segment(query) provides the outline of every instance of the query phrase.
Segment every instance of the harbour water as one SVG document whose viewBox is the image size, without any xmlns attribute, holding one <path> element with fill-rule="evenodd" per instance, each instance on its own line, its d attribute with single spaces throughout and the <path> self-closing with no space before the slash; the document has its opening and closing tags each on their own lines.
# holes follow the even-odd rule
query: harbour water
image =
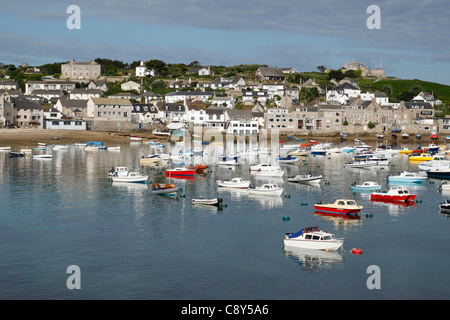
<svg viewBox="0 0 450 320">
<path fill-rule="evenodd" d="M 7 152 L 0 153 L 0 298 L 5 299 L 110 299 L 183 300 L 198 299 L 229 300 L 380 299 L 448 299 L 450 295 L 450 278 L 447 271 L 449 263 L 450 220 L 439 211 L 438 204 L 450 196 L 437 190 L 440 180 L 430 179 L 421 184 L 407 187 L 419 195 L 415 205 L 407 207 L 389 203 L 371 202 L 369 193 L 351 193 L 348 186 L 354 182 L 375 181 L 388 188 L 386 176 L 406 170 L 418 172 L 418 164 L 409 162 L 406 155 L 387 156 L 391 163 L 382 169 L 371 170 L 343 168 L 352 155 L 342 153 L 325 156 L 304 157 L 298 164 L 282 166 L 286 173 L 283 178 L 270 179 L 284 188 L 285 195 L 278 197 L 249 196 L 245 191 L 217 190 L 215 177 L 230 179 L 235 176 L 248 178 L 257 186 L 267 180 L 253 177 L 249 172 L 249 161 L 233 168 L 211 164 L 204 175 L 197 175 L 195 180 L 172 179 L 182 189 L 181 196 L 176 199 L 151 194 L 151 184 L 114 184 L 106 175 L 112 166 L 127 166 L 132 170 L 148 174 L 151 181 L 165 182 L 164 173 L 160 168 L 140 165 L 139 158 L 150 153 L 148 143 L 132 142 L 121 145 L 121 151 L 86 151 L 71 144 L 67 150 L 54 151 L 52 160 L 34 160 L 29 154 L 22 158 L 9 158 Z M 297 231 L 305 226 L 318 226 L 346 240 L 341 252 L 306 252 L 299 250 L 284 250 L 283 241 L 284 233 Z M 333 202 L 338 198 L 354 199 L 364 207 L 358 220 L 325 217 L 314 213 L 314 204 L 320 201 Z M 322 174 L 325 181 L 318 187 L 285 182 L 288 175 L 308 172 Z M 190 199 L 199 197 L 221 197 L 226 205 L 223 209 L 193 206 Z M 68 289 L 66 282 L 70 275 L 66 269 L 73 264 L 80 268 L 81 289 Z M 380 288 L 369 288 L 371 266 L 378 266 Z M 362 248 L 362 255 L 352 255 L 351 248 Z"/>
</svg>

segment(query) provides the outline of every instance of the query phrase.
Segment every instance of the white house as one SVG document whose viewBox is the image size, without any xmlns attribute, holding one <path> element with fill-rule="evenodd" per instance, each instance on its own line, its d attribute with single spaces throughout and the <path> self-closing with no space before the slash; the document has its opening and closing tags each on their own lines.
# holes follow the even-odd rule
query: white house
<svg viewBox="0 0 450 320">
<path fill-rule="evenodd" d="M 69 94 L 69 98 L 73 100 L 87 100 L 90 98 L 99 98 L 103 95 L 103 91 L 102 91 L 98 89 L 90 89 L 84 88 L 86 89 L 76 89 L 72 90 Z"/>
<path fill-rule="evenodd" d="M 210 67 L 209 66 L 206 68 L 202 68 L 198 70 L 198 75 L 204 76 L 205 75 L 212 75 L 213 73 Z"/>
<path fill-rule="evenodd" d="M 144 123 L 153 123 L 160 118 L 160 113 L 158 107 L 152 103 L 133 103 L 132 108 L 132 120 L 133 122 Z"/>
<path fill-rule="evenodd" d="M 86 122 L 78 119 L 44 119 L 43 126 L 44 129 L 65 130 L 86 130 Z"/>
<path fill-rule="evenodd" d="M 260 104 L 265 104 L 269 99 L 269 95 L 267 90 L 262 90 L 258 91 L 244 91 L 242 97 L 244 104 L 252 104 L 256 101 L 262 103 Z"/>
<path fill-rule="evenodd" d="M 140 61 L 140 65 L 136 67 L 136 76 L 138 77 L 142 77 L 149 76 L 154 77 L 155 75 L 155 73 L 153 69 L 151 70 L 146 67 L 143 61 Z"/>
<path fill-rule="evenodd" d="M 235 107 L 235 100 L 234 96 L 220 97 L 215 96 L 211 101 L 211 104 L 214 105 L 219 106 L 223 106 L 230 109 L 234 109 Z"/>
<path fill-rule="evenodd" d="M 361 95 L 361 90 L 358 88 L 348 83 L 343 83 L 343 84 L 335 87 L 328 91 L 327 90 L 326 97 L 326 101 L 328 102 L 332 102 L 336 103 L 345 104 L 349 98 L 356 98 Z"/>
<path fill-rule="evenodd" d="M 262 87 L 263 90 L 267 90 L 268 94 L 270 99 L 273 99 L 275 95 L 277 95 L 281 97 L 284 95 L 285 90 L 285 86 L 282 84 L 263 84 Z"/>
<path fill-rule="evenodd" d="M 106 81 L 102 80 L 97 80 L 99 81 L 91 81 L 88 86 L 87 88 L 90 89 L 97 89 L 102 91 L 105 92 L 109 90 L 109 85 Z"/>
<path fill-rule="evenodd" d="M 135 91 L 139 92 L 141 91 L 141 86 L 140 84 L 133 81 L 128 81 L 122 84 L 121 85 L 121 89 L 125 91 L 133 90 L 137 90 Z"/>
<path fill-rule="evenodd" d="M 205 102 L 213 96 L 213 92 L 211 91 L 207 91 L 203 92 L 199 91 L 181 91 L 179 92 L 168 92 L 165 96 L 165 101 L 168 103 L 174 103 L 188 101 L 200 101 Z"/>
<path fill-rule="evenodd" d="M 47 81 L 28 81 L 25 85 L 25 94 L 30 94 L 35 90 L 64 90 L 68 92 L 69 92 L 74 89 L 75 89 L 76 82 L 67 81 L 61 80 L 51 80 Z"/>
</svg>

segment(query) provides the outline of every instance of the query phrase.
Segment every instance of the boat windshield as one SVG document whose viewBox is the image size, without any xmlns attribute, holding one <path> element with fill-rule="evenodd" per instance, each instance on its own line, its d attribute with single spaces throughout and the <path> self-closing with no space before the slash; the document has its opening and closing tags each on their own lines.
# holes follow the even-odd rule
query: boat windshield
<svg viewBox="0 0 450 320">
<path fill-rule="evenodd" d="M 351 201 L 347 201 L 347 205 L 356 205 L 356 202 L 352 200 Z"/>
</svg>

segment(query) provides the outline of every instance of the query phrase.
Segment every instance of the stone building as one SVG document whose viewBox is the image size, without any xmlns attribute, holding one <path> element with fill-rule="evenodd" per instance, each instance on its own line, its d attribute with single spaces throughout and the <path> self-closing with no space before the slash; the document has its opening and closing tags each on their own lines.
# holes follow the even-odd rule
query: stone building
<svg viewBox="0 0 450 320">
<path fill-rule="evenodd" d="M 101 65 L 93 60 L 89 62 L 77 62 L 72 59 L 70 62 L 61 65 L 61 79 L 83 79 L 94 80 L 101 76 Z"/>
</svg>

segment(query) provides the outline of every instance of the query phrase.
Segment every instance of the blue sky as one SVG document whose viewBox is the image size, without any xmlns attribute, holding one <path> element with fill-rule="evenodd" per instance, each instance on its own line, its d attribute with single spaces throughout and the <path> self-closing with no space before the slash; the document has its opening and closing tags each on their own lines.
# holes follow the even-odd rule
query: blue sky
<svg viewBox="0 0 450 320">
<path fill-rule="evenodd" d="M 293 67 L 300 71 L 314 71 L 320 64 L 334 70 L 352 60 L 359 60 L 371 68 L 376 68 L 381 64 L 388 76 L 410 79 L 418 79 L 450 84 L 450 42 L 448 37 L 450 4 L 449 0 L 413 0 L 379 1 L 353 0 L 318 0 L 314 1 L 294 0 L 245 0 L 172 0 L 156 1 L 134 0 L 71 0 L 43 0 L 39 1 L 22 0 L 3 3 L 0 12 L 0 62 L 18 64 L 24 62 L 34 65 L 72 60 L 85 61 L 100 57 L 127 61 L 159 59 L 169 63 L 188 63 L 198 61 L 203 65 L 266 64 L 270 66 Z M 69 30 L 65 24 L 70 15 L 66 13 L 68 5 L 78 5 L 81 11 L 81 30 Z M 381 29 L 367 29 L 366 21 L 372 15 L 365 12 L 370 5 L 377 5 L 380 9 Z"/>
</svg>

